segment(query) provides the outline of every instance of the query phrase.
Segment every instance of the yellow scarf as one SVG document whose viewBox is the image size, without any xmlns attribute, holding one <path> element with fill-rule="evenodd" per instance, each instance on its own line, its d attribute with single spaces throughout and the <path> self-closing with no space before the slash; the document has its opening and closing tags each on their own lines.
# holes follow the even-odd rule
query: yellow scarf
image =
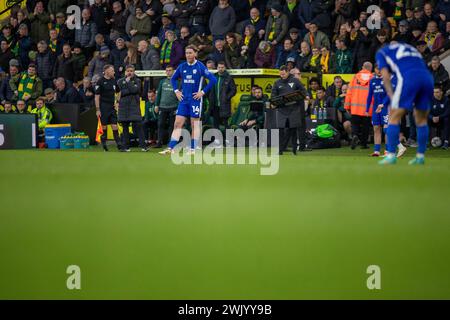
<svg viewBox="0 0 450 320">
<path fill-rule="evenodd" d="M 329 53 L 325 56 L 322 55 L 321 58 L 320 63 L 322 67 L 323 73 L 328 73 L 328 66 L 329 58 L 330 54 Z"/>
<path fill-rule="evenodd" d="M 244 41 L 244 45 L 247 46 L 248 46 L 249 42 L 251 38 L 250 36 L 245 36 Z"/>
</svg>

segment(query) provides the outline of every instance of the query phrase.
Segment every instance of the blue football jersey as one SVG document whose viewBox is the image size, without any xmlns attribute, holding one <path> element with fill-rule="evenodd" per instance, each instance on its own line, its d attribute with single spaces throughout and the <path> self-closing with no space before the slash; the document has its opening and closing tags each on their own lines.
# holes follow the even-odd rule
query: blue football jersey
<svg viewBox="0 0 450 320">
<path fill-rule="evenodd" d="M 416 76 L 420 76 L 420 71 L 428 73 L 428 70 L 422 56 L 419 51 L 411 45 L 402 43 L 395 43 L 393 44 L 386 45 L 379 49 L 376 55 L 376 62 L 379 69 L 387 68 L 399 78 L 404 78 L 405 75 L 410 74 L 413 69 Z"/>
<path fill-rule="evenodd" d="M 208 70 L 204 64 L 199 61 L 195 61 L 192 65 L 186 62 L 179 65 L 172 77 L 171 80 L 172 85 L 175 90 L 178 88 L 178 80 L 181 79 L 181 90 L 185 100 L 191 100 L 194 94 L 201 90 L 202 90 L 206 93 L 213 87 L 216 82 L 216 77 Z M 201 88 L 205 77 L 209 80 L 207 85 L 205 88 Z"/>
</svg>

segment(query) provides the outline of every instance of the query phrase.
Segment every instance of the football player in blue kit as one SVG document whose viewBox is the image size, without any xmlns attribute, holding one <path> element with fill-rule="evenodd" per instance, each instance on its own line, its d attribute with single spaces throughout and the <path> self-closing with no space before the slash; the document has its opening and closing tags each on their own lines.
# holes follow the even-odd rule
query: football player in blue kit
<svg viewBox="0 0 450 320">
<path fill-rule="evenodd" d="M 415 48 L 410 45 L 402 43 L 392 43 L 379 49 L 376 55 L 376 62 L 382 74 L 384 86 L 391 103 L 391 109 L 387 131 L 388 140 L 387 147 L 388 155 L 378 163 L 384 165 L 395 164 L 397 160 L 395 153 L 399 141 L 400 125 L 401 118 L 410 110 L 415 109 L 415 118 L 417 129 L 417 139 L 418 145 L 416 157 L 408 163 L 412 165 L 419 165 L 424 164 L 424 157 L 427 146 L 429 131 L 427 120 L 433 96 L 434 82 L 432 76 L 427 67 L 421 55 Z M 391 75 L 395 75 L 397 83 L 395 91 L 391 83 Z"/>
<path fill-rule="evenodd" d="M 187 118 L 191 119 L 192 135 L 190 152 L 194 153 L 198 143 L 201 134 L 200 129 L 200 121 L 202 110 L 203 96 L 213 87 L 216 82 L 216 77 L 207 69 L 205 65 L 196 59 L 197 53 L 197 47 L 190 45 L 185 48 L 186 62 L 179 65 L 171 79 L 172 86 L 179 102 L 178 108 L 174 125 L 174 129 L 167 149 L 159 153 L 162 154 L 168 154 L 172 153 L 174 148 L 178 143 L 181 135 L 181 131 Z M 206 77 L 209 81 L 205 88 L 201 89 Z M 178 88 L 178 82 L 181 78 L 181 88 Z"/>
</svg>

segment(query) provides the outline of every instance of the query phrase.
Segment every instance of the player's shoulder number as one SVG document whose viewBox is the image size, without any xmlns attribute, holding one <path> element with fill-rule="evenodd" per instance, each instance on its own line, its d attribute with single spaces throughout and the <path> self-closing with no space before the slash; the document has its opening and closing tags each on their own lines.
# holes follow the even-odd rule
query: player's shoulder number
<svg viewBox="0 0 450 320">
<path fill-rule="evenodd" d="M 410 46 L 395 44 L 393 48 L 392 46 L 392 49 L 396 49 L 394 48 L 397 47 L 396 54 L 396 59 L 400 60 L 401 59 L 407 57 L 413 57 L 422 58 L 421 54 L 417 51 L 414 47 Z"/>
</svg>

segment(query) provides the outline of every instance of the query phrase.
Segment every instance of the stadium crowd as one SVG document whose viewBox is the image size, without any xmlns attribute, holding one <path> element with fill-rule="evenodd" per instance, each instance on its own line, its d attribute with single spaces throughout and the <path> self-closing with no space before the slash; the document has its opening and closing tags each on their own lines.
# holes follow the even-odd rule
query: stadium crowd
<svg viewBox="0 0 450 320">
<path fill-rule="evenodd" d="M 14 7 L 9 18 L 2 22 L 0 38 L 0 99 L 2 112 L 33 112 L 38 114 L 41 128 L 51 122 L 51 103 L 82 103 L 93 104 L 95 93 L 94 87 L 107 65 L 114 66 L 116 80 L 124 76 L 126 67 L 131 64 L 138 70 L 166 70 L 169 76 L 184 59 L 184 48 L 191 44 L 198 48 L 198 59 L 212 69 L 221 69 L 217 76 L 222 78 L 209 96 L 212 105 L 221 108 L 214 118 L 216 125 L 225 124 L 230 116 L 230 101 L 236 90 L 226 69 L 287 67 L 292 74 L 312 72 L 318 75 L 309 81 L 308 91 L 314 105 L 328 105 L 338 109 L 343 132 L 350 131 L 344 108 L 344 100 L 348 85 L 339 77 L 326 89 L 321 86 L 322 74 L 351 74 L 361 72 L 366 62 L 374 63 L 375 54 L 382 45 L 393 40 L 408 43 L 416 47 L 428 64 L 436 85 L 435 99 L 429 122 L 441 131 L 444 140 L 448 140 L 450 106 L 445 94 L 450 88 L 449 74 L 440 62 L 439 55 L 450 49 L 450 0 L 427 1 L 421 0 L 248 0 L 25 0 L 25 7 Z M 170 81 L 161 80 L 156 83 L 144 78 L 142 96 L 147 102 L 143 120 L 146 138 L 161 144 L 164 129 L 169 131 L 177 101 L 166 93 L 170 91 Z M 79 5 L 81 13 L 81 27 L 74 29 L 69 27 L 75 17 L 66 15 L 69 5 Z M 367 12 L 370 5 L 377 5 L 381 9 L 371 15 Z M 414 125 L 410 122 L 411 134 L 406 134 L 414 146 Z M 243 126 L 256 122 L 256 117 L 242 122 Z"/>
</svg>

